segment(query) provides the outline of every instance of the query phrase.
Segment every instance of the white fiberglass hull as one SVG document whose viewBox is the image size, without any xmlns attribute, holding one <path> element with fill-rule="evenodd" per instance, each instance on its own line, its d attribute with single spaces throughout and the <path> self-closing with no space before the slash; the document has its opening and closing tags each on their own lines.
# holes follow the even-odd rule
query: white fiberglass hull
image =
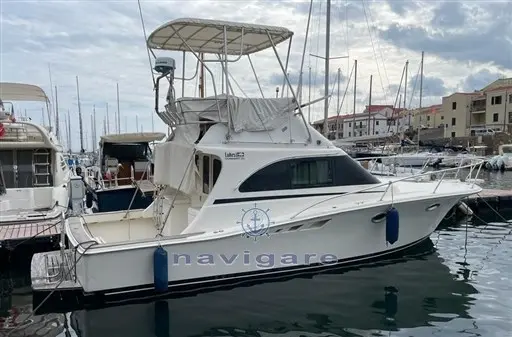
<svg viewBox="0 0 512 337">
<path fill-rule="evenodd" d="M 431 198 L 413 201 L 405 201 L 394 204 L 400 215 L 399 240 L 393 244 L 386 243 L 386 222 L 375 223 L 371 220 L 378 214 L 386 211 L 390 204 L 357 209 L 279 226 L 272 226 L 269 230 L 269 235 L 256 238 L 244 237 L 239 233 L 228 235 L 217 234 L 208 238 L 203 235 L 189 236 L 183 239 L 163 239 L 159 242 L 152 240 L 148 242 L 111 245 L 103 248 L 99 246 L 85 253 L 77 265 L 77 279 L 85 292 L 126 291 L 135 291 L 153 287 L 153 253 L 160 244 L 168 253 L 168 280 L 171 287 L 195 284 L 199 286 L 222 277 L 228 279 L 251 277 L 257 274 L 278 274 L 293 270 L 318 268 L 330 263 L 352 263 L 382 256 L 415 244 L 428 237 L 435 229 L 447 212 L 460 200 L 460 196 L 437 197 L 433 194 Z M 71 238 L 70 241 L 73 246 L 79 244 Z M 324 225 L 317 225 L 322 220 L 328 220 Z M 438 207 L 429 210 L 433 204 Z"/>
</svg>

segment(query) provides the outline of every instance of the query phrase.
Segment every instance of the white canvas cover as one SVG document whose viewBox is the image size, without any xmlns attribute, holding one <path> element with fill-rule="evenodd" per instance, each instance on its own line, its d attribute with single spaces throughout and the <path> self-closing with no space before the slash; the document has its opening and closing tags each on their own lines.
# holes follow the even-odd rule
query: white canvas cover
<svg viewBox="0 0 512 337">
<path fill-rule="evenodd" d="M 172 141 L 155 145 L 154 163 L 155 167 L 154 178 L 154 184 L 159 185 L 167 185 L 172 188 L 180 191 L 186 194 L 191 194 L 195 189 L 197 180 L 199 176 L 193 156 L 194 154 L 194 145 Z"/>
<path fill-rule="evenodd" d="M 192 122 L 197 121 L 201 118 L 224 123 L 228 123 L 228 103 L 231 116 L 232 127 L 235 132 L 248 131 L 268 131 L 276 129 L 286 123 L 293 114 L 298 104 L 291 98 L 245 98 L 230 96 L 228 98 L 224 95 L 218 97 L 219 110 L 215 98 L 211 97 L 202 99 L 192 98 L 182 98 L 177 100 L 176 105 L 179 118 L 184 122 Z"/>
<path fill-rule="evenodd" d="M 48 98 L 44 91 L 38 86 L 28 84 L 16 83 L 0 82 L 0 99 L 4 101 L 36 101 L 49 102 Z"/>
</svg>

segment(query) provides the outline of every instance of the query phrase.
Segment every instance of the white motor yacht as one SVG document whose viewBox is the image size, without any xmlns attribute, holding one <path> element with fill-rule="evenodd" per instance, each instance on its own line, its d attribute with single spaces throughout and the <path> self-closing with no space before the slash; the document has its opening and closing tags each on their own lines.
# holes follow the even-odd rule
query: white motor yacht
<svg viewBox="0 0 512 337">
<path fill-rule="evenodd" d="M 22 240 L 35 236 L 51 236 L 60 234 L 60 227 L 54 225 L 61 220 L 61 214 L 68 208 L 69 196 L 68 188 L 71 172 L 63 156 L 63 150 L 56 136 L 45 127 L 34 123 L 23 117 L 15 117 L 13 113 L 4 110 L 3 106 L 9 101 L 35 101 L 47 103 L 47 97 L 42 89 L 34 85 L 14 83 L 0 83 L 0 94 L 4 102 L 0 111 L 0 186 L 2 190 L 0 197 L 0 241 L 11 241 Z"/>
<path fill-rule="evenodd" d="M 168 57 L 158 57 L 154 69 L 161 74 L 156 79 L 155 93 L 157 114 L 174 130 L 166 142 L 155 145 L 155 166 L 154 179 L 158 193 L 153 203 L 144 210 L 99 213 L 67 218 L 65 226 L 71 249 L 34 255 L 31 268 L 34 307 L 39 308 L 46 301 L 66 301 L 69 295 L 84 301 L 109 301 L 117 297 L 151 296 L 261 278 L 279 277 L 283 275 L 363 262 L 398 252 L 426 240 L 445 216 L 462 198 L 481 191 L 481 187 L 456 180 L 427 182 L 399 181 L 382 182 L 308 124 L 275 46 L 292 38 L 294 32 L 282 27 L 189 18 L 172 20 L 150 34 L 147 44 L 154 51 L 191 51 L 211 76 L 215 95 L 207 98 L 175 98 L 175 60 Z M 272 47 L 291 94 L 290 98 L 249 98 L 233 96 L 228 68 L 233 61 L 249 59 L 253 54 Z M 209 65 L 213 62 L 221 62 L 226 91 L 220 94 Z M 164 110 L 159 107 L 159 84 L 162 80 L 169 83 Z"/>
</svg>

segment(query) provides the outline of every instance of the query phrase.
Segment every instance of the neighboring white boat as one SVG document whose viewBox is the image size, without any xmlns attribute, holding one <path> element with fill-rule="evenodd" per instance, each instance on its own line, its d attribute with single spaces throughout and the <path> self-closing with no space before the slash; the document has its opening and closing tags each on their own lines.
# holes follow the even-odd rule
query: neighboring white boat
<svg viewBox="0 0 512 337">
<path fill-rule="evenodd" d="M 4 110 L 2 105 L 0 109 L 0 183 L 5 192 L 0 198 L 0 240 L 15 240 L 33 236 L 37 233 L 42 236 L 60 233 L 60 228 L 48 225 L 60 220 L 60 216 L 68 207 L 69 198 L 68 185 L 71 173 L 62 153 L 62 148 L 56 136 L 45 127 L 31 122 L 21 117 L 16 117 Z M 6 101 L 32 101 L 47 102 L 47 97 L 42 89 L 33 85 L 13 83 L 0 83 L 0 98 Z M 49 228 L 53 228 L 47 232 L 41 232 L 45 228 Z"/>
<path fill-rule="evenodd" d="M 128 133 L 107 135 L 101 136 L 98 162 L 100 166 L 90 166 L 85 168 L 84 178 L 87 185 L 93 189 L 97 212 L 108 212 L 131 209 L 142 209 L 148 207 L 153 201 L 152 195 L 155 189 L 152 179 L 153 173 L 152 153 L 149 145 L 153 142 L 162 140 L 166 135 L 162 133 Z"/>
<path fill-rule="evenodd" d="M 502 158 L 502 166 L 504 170 L 512 170 L 512 144 L 504 144 L 499 146 L 498 151 Z"/>
<path fill-rule="evenodd" d="M 489 158 L 486 164 L 486 168 L 490 170 L 496 170 L 505 171 L 512 170 L 512 144 L 501 144 L 498 149 L 498 155 L 492 156 Z"/>
<path fill-rule="evenodd" d="M 290 98 L 244 98 L 218 93 L 214 82 L 214 96 L 207 98 L 183 98 L 175 100 L 174 78 L 175 62 L 169 58 L 157 58 L 154 69 L 162 75 L 157 77 L 155 94 L 157 114 L 174 130 L 167 141 L 155 146 L 155 183 L 158 187 L 158 194 L 153 204 L 143 210 L 91 214 L 67 219 L 65 227 L 71 249 L 34 255 L 31 269 L 34 307 L 51 298 L 58 301 L 73 293 L 84 301 L 99 299 L 107 301 L 120 295 L 124 298 L 213 286 L 223 283 L 235 283 L 260 277 L 265 278 L 347 264 L 358 263 L 397 252 L 426 240 L 445 216 L 462 198 L 481 191 L 481 187 L 456 180 L 423 182 L 401 180 L 382 182 L 310 126 L 305 119 L 275 46 L 290 39 L 294 33 L 286 28 L 200 19 L 176 19 L 158 28 L 148 38 L 149 48 L 172 51 L 193 51 L 200 61 L 199 53 L 212 56 L 211 63 L 221 59 L 226 87 L 230 87 L 231 81 L 228 75 L 228 56 L 244 56 L 272 47 L 291 93 Z M 170 83 L 165 110 L 159 110 L 159 82 L 162 78 Z"/>
<path fill-rule="evenodd" d="M 442 153 L 423 151 L 424 152 L 400 153 L 395 155 L 382 158 L 382 163 L 386 165 L 392 165 L 398 161 L 402 165 L 406 167 L 423 167 L 427 165 L 432 165 L 433 163 L 440 162 L 443 158 Z"/>
</svg>

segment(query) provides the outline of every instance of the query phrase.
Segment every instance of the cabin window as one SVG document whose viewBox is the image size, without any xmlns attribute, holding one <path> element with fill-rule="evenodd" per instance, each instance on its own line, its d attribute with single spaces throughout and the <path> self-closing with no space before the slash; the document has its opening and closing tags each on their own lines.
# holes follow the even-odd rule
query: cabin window
<svg viewBox="0 0 512 337">
<path fill-rule="evenodd" d="M 213 182 L 212 187 L 214 186 L 220 174 L 221 169 L 222 165 L 220 160 L 215 158 L 213 160 L 213 165 L 212 169 L 213 173 Z"/>
<path fill-rule="evenodd" d="M 353 159 L 346 155 L 342 156 L 312 158 L 304 159 L 294 159 L 286 160 L 271 164 L 255 173 L 241 184 L 239 188 L 239 192 L 255 192 L 279 190 L 300 189 L 326 187 L 374 184 L 381 182 L 371 174 Z"/>
<path fill-rule="evenodd" d="M 304 160 L 299 162 L 291 163 L 291 184 L 292 188 L 302 188 L 303 186 L 310 187 L 316 186 L 321 187 L 332 185 L 333 179 L 332 161 L 329 158 L 324 160 Z"/>
<path fill-rule="evenodd" d="M 203 193 L 207 194 L 209 193 L 210 177 L 210 158 L 208 155 L 204 155 L 202 159 L 202 166 L 203 170 L 202 174 L 203 188 Z"/>
</svg>

